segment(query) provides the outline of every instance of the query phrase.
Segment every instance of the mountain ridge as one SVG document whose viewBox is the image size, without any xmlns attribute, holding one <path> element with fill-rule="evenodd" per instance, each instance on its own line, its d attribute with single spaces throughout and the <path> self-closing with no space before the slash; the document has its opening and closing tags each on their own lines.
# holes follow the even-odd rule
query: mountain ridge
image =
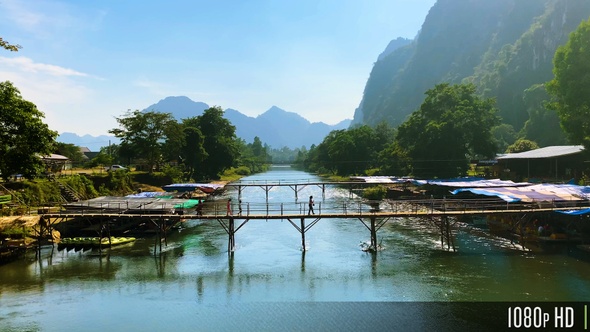
<svg viewBox="0 0 590 332">
<path fill-rule="evenodd" d="M 293 149 L 304 146 L 308 148 L 313 144 L 319 144 L 328 133 L 333 130 L 345 129 L 349 127 L 351 120 L 345 119 L 334 125 L 329 125 L 322 122 L 311 122 L 295 112 L 288 112 L 274 105 L 271 108 L 255 117 L 248 116 L 234 109 L 228 108 L 224 110 L 224 115 L 236 128 L 236 136 L 251 144 L 257 135 L 263 143 L 278 149 L 285 147 Z M 169 96 L 143 109 L 142 112 L 151 111 L 169 113 L 178 121 L 187 118 L 201 115 L 210 106 L 203 102 L 196 102 L 185 96 Z M 80 136 L 74 133 L 65 132 L 58 135 L 58 141 L 87 147 L 92 151 L 99 151 L 101 147 L 108 146 L 108 144 L 119 144 L 120 140 L 114 136 L 102 135 L 97 137 L 89 135 Z"/>
<path fill-rule="evenodd" d="M 410 114 L 419 108 L 424 99 L 426 91 L 441 83 L 457 84 L 474 83 L 479 94 L 485 98 L 494 98 L 503 123 L 512 127 L 516 133 L 522 130 L 527 139 L 534 140 L 542 146 L 564 144 L 565 138 L 556 115 L 542 106 L 549 98 L 544 93 L 543 84 L 552 78 L 553 58 L 557 47 L 566 43 L 570 33 L 583 21 L 590 17 L 590 1 L 578 0 L 561 1 L 557 0 L 472 0 L 468 1 L 438 0 L 430 10 L 416 38 L 406 45 L 392 43 L 374 65 L 367 81 L 363 95 L 352 121 L 353 126 L 365 124 L 373 126 L 384 120 L 395 127 L 404 122 Z"/>
</svg>

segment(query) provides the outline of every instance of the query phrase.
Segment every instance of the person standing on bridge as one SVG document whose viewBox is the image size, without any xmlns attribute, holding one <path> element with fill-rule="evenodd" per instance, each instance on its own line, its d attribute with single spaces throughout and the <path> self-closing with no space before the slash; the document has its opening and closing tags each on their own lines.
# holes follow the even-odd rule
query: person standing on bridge
<svg viewBox="0 0 590 332">
<path fill-rule="evenodd" d="M 199 199 L 199 201 L 197 205 L 196 210 L 198 216 L 202 216 L 203 202 L 204 201 Z"/>
<path fill-rule="evenodd" d="M 231 216 L 232 214 L 231 202 L 231 198 L 228 198 L 227 203 L 227 216 Z"/>
<path fill-rule="evenodd" d="M 313 196 L 310 196 L 309 199 L 309 207 L 308 214 L 315 214 L 314 209 L 314 203 Z"/>
</svg>

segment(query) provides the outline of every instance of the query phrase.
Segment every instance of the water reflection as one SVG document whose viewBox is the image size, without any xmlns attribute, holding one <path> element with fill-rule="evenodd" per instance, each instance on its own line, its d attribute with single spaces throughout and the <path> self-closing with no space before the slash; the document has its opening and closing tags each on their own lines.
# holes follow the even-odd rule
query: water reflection
<svg viewBox="0 0 590 332">
<path fill-rule="evenodd" d="M 416 218 L 396 218 L 388 221 L 378 232 L 378 241 L 386 249 L 372 253 L 362 252 L 359 243 L 370 240 L 369 230 L 357 219 L 321 219 L 305 233 L 306 250 L 302 250 L 301 235 L 288 221 L 272 220 L 251 220 L 236 233 L 236 251 L 232 254 L 227 251 L 228 235 L 216 221 L 188 221 L 178 232 L 170 233 L 163 251 L 153 255 L 156 243 L 153 238 L 139 239 L 132 245 L 98 254 L 93 251 L 57 251 L 45 250 L 39 255 L 0 267 L 0 317 L 11 317 L 0 322 L 4 326 L 24 330 L 41 326 L 48 330 L 62 330 L 93 326 L 97 330 L 110 327 L 93 312 L 100 310 L 102 316 L 118 317 L 125 312 L 125 321 L 135 328 L 145 327 L 145 313 L 156 308 L 166 314 L 158 317 L 163 329 L 185 323 L 188 330 L 205 320 L 199 313 L 211 308 L 252 303 L 336 301 L 350 302 L 359 301 L 584 301 L 590 298 L 590 263 L 575 256 L 581 254 L 566 247 L 523 252 L 517 245 L 472 225 L 456 223 L 453 228 L 457 252 L 442 251 L 439 231 L 428 223 Z M 349 198 L 347 188 L 331 188 L 325 191 L 322 207 L 328 209 Z M 281 169 L 250 178 L 315 179 L 312 175 L 297 171 Z M 269 190 L 269 201 L 292 203 L 294 194 L 291 188 L 282 187 Z M 248 188 L 242 193 L 244 202 L 265 202 L 266 194 L 262 189 Z M 307 186 L 299 191 L 299 197 L 321 197 L 321 187 Z M 66 322 L 61 319 L 63 312 L 74 312 Z M 236 196 L 236 192 L 229 191 L 221 200 Z M 264 319 L 263 315 L 250 318 Z"/>
</svg>

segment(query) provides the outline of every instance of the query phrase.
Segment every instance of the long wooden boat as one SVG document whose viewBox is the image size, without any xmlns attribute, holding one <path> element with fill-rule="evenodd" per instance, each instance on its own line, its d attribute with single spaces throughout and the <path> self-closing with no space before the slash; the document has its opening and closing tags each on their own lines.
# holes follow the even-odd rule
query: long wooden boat
<svg viewBox="0 0 590 332">
<path fill-rule="evenodd" d="M 133 237 L 105 237 L 101 238 L 97 237 L 75 237 L 73 238 L 62 238 L 59 243 L 59 247 L 85 248 L 100 247 L 111 247 L 128 243 L 131 243 L 137 239 Z"/>
</svg>

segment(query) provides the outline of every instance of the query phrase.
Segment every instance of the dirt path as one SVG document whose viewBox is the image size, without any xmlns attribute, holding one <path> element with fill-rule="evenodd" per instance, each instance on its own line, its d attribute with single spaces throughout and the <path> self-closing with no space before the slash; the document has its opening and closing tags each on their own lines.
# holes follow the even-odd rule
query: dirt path
<svg viewBox="0 0 590 332">
<path fill-rule="evenodd" d="M 4 217 L 0 217 L 0 233 L 6 229 L 16 227 L 23 227 L 31 228 L 38 224 L 40 216 L 8 216 Z"/>
</svg>

